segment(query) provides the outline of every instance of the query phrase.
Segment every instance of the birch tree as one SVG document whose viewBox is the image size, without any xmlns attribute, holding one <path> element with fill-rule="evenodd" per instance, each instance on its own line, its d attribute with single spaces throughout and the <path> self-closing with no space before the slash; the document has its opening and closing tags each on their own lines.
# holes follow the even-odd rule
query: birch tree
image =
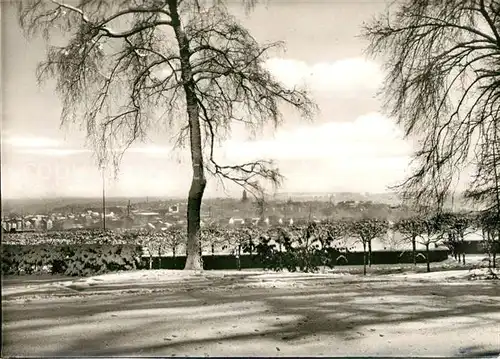
<svg viewBox="0 0 500 359">
<path fill-rule="evenodd" d="M 270 50 L 280 47 L 281 43 L 258 44 L 248 31 L 228 12 L 223 1 L 201 2 L 194 0 L 79 0 L 68 2 L 61 0 L 25 0 L 19 2 L 19 21 L 27 35 L 42 35 L 47 41 L 47 56 L 37 70 L 39 80 L 54 79 L 63 107 L 61 118 L 62 123 L 78 123 L 86 129 L 89 146 L 93 149 L 99 166 L 111 162 L 117 170 L 124 153 L 134 142 L 147 140 L 148 133 L 164 129 L 173 137 L 173 146 L 188 147 L 191 155 L 192 175 L 187 208 L 187 258 L 185 269 L 203 269 L 200 251 L 200 209 L 209 173 L 221 179 L 232 181 L 257 196 L 263 191 L 263 183 L 280 184 L 283 178 L 271 160 L 261 159 L 236 165 L 220 163 L 216 155 L 217 146 L 231 134 L 232 125 L 242 123 L 255 134 L 265 123 L 280 124 L 282 106 L 289 106 L 298 111 L 302 117 L 310 119 L 316 108 L 304 91 L 286 88 L 274 79 L 264 65 Z M 65 39 L 63 45 L 51 40 Z"/>
<path fill-rule="evenodd" d="M 500 62 L 500 2 L 496 0 L 449 0 L 445 1 L 423 0 L 406 0 L 392 3 L 387 12 L 378 16 L 363 27 L 363 35 L 369 42 L 368 52 L 384 61 L 387 77 L 381 92 L 387 114 L 395 118 L 404 129 L 406 136 L 416 139 L 417 150 L 413 158 L 413 172 L 398 188 L 406 200 L 441 208 L 463 170 L 469 165 L 477 174 L 491 156 L 482 156 L 476 149 L 481 146 L 491 155 L 493 148 L 488 143 L 488 134 L 498 131 L 497 120 L 500 109 L 500 73 L 498 69 Z M 488 176 L 488 186 L 495 185 L 493 176 Z M 477 183 L 481 178 L 471 178 L 471 184 Z"/>
</svg>

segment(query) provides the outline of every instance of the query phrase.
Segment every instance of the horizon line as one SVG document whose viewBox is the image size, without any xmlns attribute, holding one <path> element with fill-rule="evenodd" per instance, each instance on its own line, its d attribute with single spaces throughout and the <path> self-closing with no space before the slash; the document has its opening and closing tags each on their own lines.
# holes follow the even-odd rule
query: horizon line
<svg viewBox="0 0 500 359">
<path fill-rule="evenodd" d="M 362 191 L 350 191 L 344 190 L 342 191 L 320 192 L 304 192 L 300 191 L 286 192 L 280 192 L 270 195 L 270 197 L 274 197 L 282 195 L 294 195 L 317 196 L 328 196 L 334 194 L 362 194 L 379 195 L 398 194 L 393 191 L 378 192 Z M 37 200 L 60 199 L 100 199 L 103 197 L 97 196 L 89 196 L 53 195 L 55 196 L 31 197 L 12 197 L 2 196 L 2 202 L 5 200 Z M 134 199 L 140 198 L 163 199 L 187 199 L 187 196 L 171 195 L 133 195 L 131 196 L 119 195 L 117 196 L 106 196 L 107 199 Z M 207 195 L 203 198 L 210 199 L 239 198 L 239 195 L 215 196 L 211 195 Z"/>
</svg>

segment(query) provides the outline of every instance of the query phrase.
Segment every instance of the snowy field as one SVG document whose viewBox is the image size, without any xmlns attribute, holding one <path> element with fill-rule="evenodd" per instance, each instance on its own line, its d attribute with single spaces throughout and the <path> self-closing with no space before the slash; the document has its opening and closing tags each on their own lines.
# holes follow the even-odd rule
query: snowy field
<svg viewBox="0 0 500 359">
<path fill-rule="evenodd" d="M 374 356 L 434 356 L 497 357 L 500 352 L 500 281 L 481 279 L 485 270 L 458 270 L 429 273 L 407 273 L 361 276 L 338 272 L 319 274 L 273 273 L 258 271 L 206 271 L 202 273 L 167 270 L 153 270 L 118 273 L 80 279 L 43 276 L 4 278 L 2 295 L 3 303 L 3 355 L 60 356 L 80 355 L 127 356 L 147 355 L 156 356 Z"/>
</svg>

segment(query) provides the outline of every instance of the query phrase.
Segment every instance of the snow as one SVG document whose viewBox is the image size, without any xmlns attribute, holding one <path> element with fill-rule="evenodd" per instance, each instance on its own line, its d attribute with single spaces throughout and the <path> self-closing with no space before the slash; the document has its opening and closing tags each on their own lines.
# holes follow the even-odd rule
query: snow
<svg viewBox="0 0 500 359">
<path fill-rule="evenodd" d="M 395 278 L 402 278 L 406 280 L 411 279 L 415 279 L 431 281 L 435 281 L 439 282 L 447 280 L 470 280 L 476 277 L 483 277 L 488 275 L 489 271 L 485 268 L 478 268 L 480 269 L 466 270 L 456 270 L 442 271 L 426 273 L 416 273 L 394 274 L 388 276 Z M 493 270 L 493 273 L 500 277 L 500 272 L 497 270 Z"/>
<path fill-rule="evenodd" d="M 145 270 L 108 274 L 79 279 L 62 278 L 51 281 L 5 281 L 2 294 L 4 315 L 4 355 L 67 356 L 74 355 L 135 356 L 139 355 L 158 356 L 312 356 L 458 356 L 500 352 L 500 281 L 481 280 L 487 272 L 483 269 L 361 276 L 336 272 L 314 274 L 255 271 L 205 271 Z M 471 281 L 473 273 L 480 279 Z"/>
</svg>

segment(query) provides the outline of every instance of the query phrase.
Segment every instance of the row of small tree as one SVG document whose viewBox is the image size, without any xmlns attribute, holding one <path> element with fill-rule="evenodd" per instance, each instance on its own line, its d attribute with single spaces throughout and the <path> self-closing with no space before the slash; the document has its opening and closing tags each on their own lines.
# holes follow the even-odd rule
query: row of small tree
<svg viewBox="0 0 500 359">
<path fill-rule="evenodd" d="M 454 258 L 465 265 L 465 238 L 468 234 L 481 230 L 482 234 L 484 250 L 488 255 L 490 267 L 496 268 L 496 255 L 500 250 L 500 238 L 499 233 L 500 223 L 495 216 L 489 212 L 469 213 L 462 213 L 446 212 L 428 216 L 415 214 L 415 215 L 402 219 L 395 223 L 394 229 L 403 234 L 403 239 L 411 241 L 412 245 L 413 260 L 416 265 L 416 244 L 419 243 L 425 246 L 428 258 L 429 246 L 433 244 L 441 243 L 449 248 Z M 429 262 L 427 259 L 427 270 L 430 271 Z"/>
<path fill-rule="evenodd" d="M 482 231 L 484 248 L 488 255 L 490 267 L 496 268 L 496 255 L 500 250 L 499 223 L 493 216 L 482 213 L 461 213 L 447 212 L 433 215 L 414 213 L 393 223 L 382 219 L 370 218 L 334 220 L 319 224 L 314 222 L 303 225 L 281 226 L 266 228 L 253 226 L 231 227 L 224 227 L 212 224 L 204 226 L 201 231 L 202 249 L 207 249 L 214 255 L 218 248 L 225 250 L 230 249 L 238 261 L 242 253 L 282 256 L 282 253 L 288 253 L 288 260 L 293 260 L 298 263 L 311 261 L 311 256 L 319 256 L 318 251 L 323 251 L 320 256 L 330 256 L 333 251 L 348 251 L 353 249 L 345 239 L 352 238 L 350 245 L 361 244 L 363 252 L 363 274 L 372 264 L 372 244 L 375 239 L 386 240 L 389 229 L 403 235 L 399 244 L 411 243 L 413 262 L 416 266 L 418 257 L 417 244 L 424 245 L 427 271 L 430 271 L 430 254 L 431 246 L 440 244 L 448 247 L 455 259 L 465 265 L 465 239 L 467 234 L 477 231 Z M 151 233 L 144 242 L 147 248 L 151 247 L 151 257 L 156 251 L 160 257 L 164 249 L 170 248 L 174 257 L 178 247 L 185 242 L 185 234 L 182 229 L 174 228 L 162 234 Z M 297 265 L 309 271 L 308 265 Z M 270 247 L 277 248 L 274 252 Z M 289 256 L 293 251 L 294 257 Z"/>
</svg>

